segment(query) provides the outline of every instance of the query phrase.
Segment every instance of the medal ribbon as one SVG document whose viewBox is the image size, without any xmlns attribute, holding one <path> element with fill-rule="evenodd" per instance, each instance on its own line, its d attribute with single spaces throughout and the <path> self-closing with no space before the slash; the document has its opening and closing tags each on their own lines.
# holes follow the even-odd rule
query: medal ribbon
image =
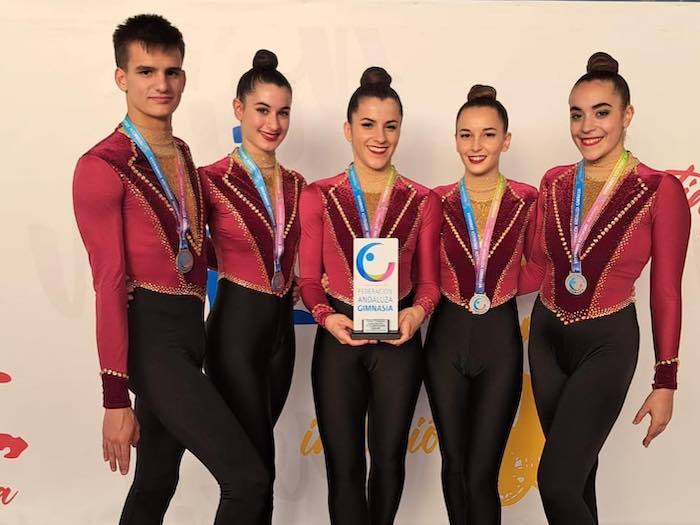
<svg viewBox="0 0 700 525">
<path fill-rule="evenodd" d="M 260 169 L 242 145 L 238 149 L 239 156 L 245 165 L 266 209 L 269 218 L 271 222 L 274 234 L 274 273 L 281 272 L 281 259 L 284 249 L 285 208 L 282 179 L 278 164 L 276 168 L 274 182 L 274 187 L 276 204 L 273 211 L 273 205 Z"/>
<path fill-rule="evenodd" d="M 374 238 L 378 237 L 384 222 L 388 208 L 390 198 L 393 188 L 398 176 L 397 172 L 392 165 L 387 182 L 382 194 L 376 210 L 372 227 L 370 228 L 367 208 L 365 198 L 353 163 L 348 170 L 348 175 L 356 205 L 360 218 L 364 238 Z"/>
<path fill-rule="evenodd" d="M 173 210 L 178 225 L 179 243 L 180 250 L 187 249 L 187 243 L 186 234 L 189 228 L 189 221 L 185 201 L 185 168 L 178 149 L 175 145 L 176 155 L 177 174 L 180 196 L 179 202 L 175 196 L 156 157 L 149 144 L 127 115 L 122 121 L 122 125 L 129 138 L 134 141 L 139 149 L 144 155 L 149 163 L 169 203 Z"/>
<path fill-rule="evenodd" d="M 585 181 L 585 164 L 583 160 L 578 164 L 575 182 L 572 208 L 572 221 L 571 234 L 572 256 L 571 269 L 572 273 L 581 273 L 582 269 L 580 258 L 580 253 L 584 243 L 591 230 L 593 225 L 600 215 L 604 206 L 612 194 L 614 189 L 624 173 L 630 155 L 628 151 L 624 151 L 616 163 L 608 179 L 581 224 L 582 218 Z"/>
<path fill-rule="evenodd" d="M 483 238 L 480 243 L 475 216 L 464 178 L 460 179 L 460 197 L 473 255 L 474 255 L 476 275 L 475 290 L 476 294 L 485 294 L 485 277 L 487 268 L 491 242 L 499 209 L 506 187 L 506 180 L 504 176 L 499 174 L 497 185 L 491 204 L 483 234 Z"/>
</svg>

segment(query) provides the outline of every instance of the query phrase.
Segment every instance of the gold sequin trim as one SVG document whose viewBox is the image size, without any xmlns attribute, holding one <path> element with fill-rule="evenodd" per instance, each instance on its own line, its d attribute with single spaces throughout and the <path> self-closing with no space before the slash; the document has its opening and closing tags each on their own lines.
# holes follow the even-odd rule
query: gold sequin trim
<svg viewBox="0 0 700 525">
<path fill-rule="evenodd" d="M 335 194 L 336 189 L 343 183 L 347 180 L 348 176 L 346 171 L 345 173 L 345 177 L 335 185 L 329 189 L 328 193 L 333 201 L 353 239 L 357 238 L 357 235 L 351 226 L 349 221 L 342 207 Z"/>
<path fill-rule="evenodd" d="M 642 188 L 618 213 L 610 222 L 600 229 L 598 235 L 591 240 L 586 248 L 580 256 L 580 260 L 583 261 L 595 246 L 629 210 L 649 189 L 639 177 L 638 181 Z M 552 197 L 554 208 L 555 218 L 560 239 L 562 245 L 569 261 L 572 262 L 572 254 L 569 246 L 562 226 L 556 192 L 556 186 L 558 181 L 572 173 L 575 168 L 575 166 L 562 174 L 552 182 Z M 617 191 L 623 182 L 632 173 L 636 175 L 638 163 L 634 163 L 627 169 L 627 173 L 621 178 L 613 192 Z M 612 199 L 608 199 L 601 213 L 607 208 Z"/>
<path fill-rule="evenodd" d="M 255 256 L 258 272 L 261 275 L 267 276 L 267 271 L 259 246 L 239 212 L 230 201 L 215 185 L 211 184 L 211 191 L 214 196 L 229 212 L 233 216 L 233 220 L 237 223 L 242 232 L 248 244 L 251 251 Z M 228 175 L 225 175 L 225 182 Z M 271 289 L 267 292 L 271 293 Z"/>
<path fill-rule="evenodd" d="M 387 233 L 386 237 L 390 238 L 403 217 L 408 207 L 413 200 L 417 192 L 413 186 L 409 183 L 401 176 L 399 175 L 397 182 L 400 180 L 409 188 L 411 192 L 402 210 L 398 216 L 394 223 L 390 229 Z M 416 220 L 420 215 L 420 210 L 423 206 L 422 203 L 416 216 Z M 414 221 L 414 225 L 415 225 L 417 221 Z"/>
<path fill-rule="evenodd" d="M 116 370 L 105 368 L 104 368 L 100 370 L 99 374 L 100 376 L 107 375 L 116 377 L 124 379 L 129 379 L 129 377 L 127 373 L 115 371 Z"/>
<path fill-rule="evenodd" d="M 291 213 L 288 220 L 284 233 L 284 237 L 286 238 L 295 220 L 297 214 L 298 208 L 298 201 L 300 192 L 301 182 L 299 177 L 292 173 L 292 176 L 294 180 L 295 190 L 294 195 L 294 199 Z"/>
<path fill-rule="evenodd" d="M 162 190 L 152 183 L 146 176 L 141 173 L 135 165 L 135 162 L 138 156 L 138 152 L 136 144 L 131 139 L 132 157 L 128 160 L 128 165 L 133 173 L 157 195 L 163 202 L 171 213 L 176 214 L 167 198 L 163 195 Z M 197 227 L 197 236 L 193 237 L 190 232 L 187 236 L 197 255 L 201 255 L 204 238 L 203 231 L 203 227 L 204 219 L 202 201 L 202 192 L 199 177 L 197 176 L 198 187 L 200 199 L 199 212 L 199 219 Z M 160 225 L 160 220 L 151 208 L 152 215 Z M 143 196 L 146 206 L 150 207 L 144 197 L 139 190 L 134 187 L 137 192 Z M 174 264 L 175 260 L 174 253 L 172 257 Z M 133 182 L 129 184 L 133 187 Z M 173 250 L 169 249 L 170 253 Z"/>
<path fill-rule="evenodd" d="M 540 298 L 542 302 L 562 323 L 566 325 L 578 322 L 610 315 L 621 310 L 634 302 L 634 295 L 613 306 L 605 308 L 595 307 L 597 308 L 589 308 L 574 312 L 568 312 L 551 303 L 545 296 L 541 294 Z"/>
<path fill-rule="evenodd" d="M 602 272 L 593 295 L 591 303 L 591 307 L 595 307 L 600 301 L 608 276 L 614 265 L 619 259 L 626 249 L 630 242 L 633 234 L 641 222 L 648 213 L 652 206 L 656 196 L 655 195 L 644 204 L 633 220 L 625 231 L 620 241 L 613 254 L 608 261 Z M 633 303 L 635 297 L 633 289 L 631 297 Z"/>
<path fill-rule="evenodd" d="M 654 368 L 665 365 L 671 365 L 675 363 L 679 365 L 681 360 L 677 357 L 671 359 L 658 361 L 654 366 Z"/>
<path fill-rule="evenodd" d="M 165 294 L 187 296 L 194 296 L 198 298 L 203 302 L 205 301 L 205 292 L 197 287 L 190 285 L 176 288 L 164 286 L 157 284 L 138 281 L 131 281 L 132 285 L 137 288 L 143 288 L 152 291 Z"/>
<path fill-rule="evenodd" d="M 246 288 L 259 292 L 280 297 L 280 298 L 287 294 L 291 287 L 294 279 L 290 279 L 290 280 L 282 291 L 277 293 L 272 291 L 270 286 L 264 286 L 241 279 L 227 273 L 218 273 L 217 278 L 219 280 L 223 279 Z"/>
<path fill-rule="evenodd" d="M 270 234 L 274 235 L 273 230 L 269 222 L 269 218 L 265 215 L 244 195 L 235 186 L 229 179 L 229 175 L 228 174 L 223 177 L 223 183 L 227 186 L 260 218 L 265 225 Z"/>
<path fill-rule="evenodd" d="M 330 296 L 350 306 L 353 306 L 353 298 L 344 295 L 333 291 L 329 289 L 326 293 Z"/>
<path fill-rule="evenodd" d="M 320 192 L 324 211 L 324 222 L 328 225 L 328 229 L 334 242 L 336 252 L 340 254 L 344 254 L 332 222 L 328 209 L 329 204 L 326 195 L 322 192 Z M 347 281 L 352 283 L 352 272 L 345 257 L 341 257 Z M 355 239 L 354 233 L 350 227 L 343 213 L 341 214 L 349 230 Z M 330 189 L 328 192 L 330 194 L 343 182 L 341 181 Z M 334 195 L 331 195 L 339 210 L 341 209 Z"/>
<path fill-rule="evenodd" d="M 446 212 L 442 212 L 444 217 L 455 237 L 465 253 L 471 262 L 473 266 L 476 266 L 472 255 L 470 250 L 466 245 L 451 219 Z"/>
<path fill-rule="evenodd" d="M 150 218 L 157 235 L 159 237 L 161 244 L 168 255 L 168 257 L 175 271 L 181 287 L 186 288 L 191 286 L 186 280 L 183 273 L 177 270 L 176 255 L 166 235 L 161 222 L 153 209 L 148 203 L 145 197 L 135 185 L 127 180 L 128 188 L 139 202 L 141 207 Z"/>
</svg>

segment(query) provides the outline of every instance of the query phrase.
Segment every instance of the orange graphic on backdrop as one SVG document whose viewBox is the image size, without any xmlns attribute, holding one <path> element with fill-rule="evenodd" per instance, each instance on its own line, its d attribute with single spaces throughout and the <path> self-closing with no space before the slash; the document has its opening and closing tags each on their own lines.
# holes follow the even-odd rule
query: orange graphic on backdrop
<svg viewBox="0 0 700 525">
<path fill-rule="evenodd" d="M 537 472 L 544 443 L 544 436 L 541 429 L 536 411 L 531 383 L 529 375 L 525 374 L 523 380 L 523 389 L 521 403 L 518 416 L 510 434 L 502 462 L 499 477 L 499 491 L 502 505 L 507 506 L 515 504 L 523 498 L 531 488 L 537 486 Z"/>
</svg>

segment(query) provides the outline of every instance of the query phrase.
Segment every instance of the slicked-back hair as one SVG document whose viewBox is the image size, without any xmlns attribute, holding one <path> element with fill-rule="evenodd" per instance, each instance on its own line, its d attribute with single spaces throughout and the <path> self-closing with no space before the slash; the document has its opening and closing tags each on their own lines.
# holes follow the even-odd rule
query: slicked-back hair
<svg viewBox="0 0 700 525">
<path fill-rule="evenodd" d="M 182 33 L 166 19 L 160 15 L 150 14 L 141 14 L 129 18 L 116 28 L 113 34 L 113 41 L 116 64 L 118 68 L 126 70 L 128 62 L 128 46 L 133 42 L 139 42 L 147 52 L 154 50 L 170 50 L 175 49 L 179 50 L 183 60 L 185 53 L 185 46 Z"/>
</svg>

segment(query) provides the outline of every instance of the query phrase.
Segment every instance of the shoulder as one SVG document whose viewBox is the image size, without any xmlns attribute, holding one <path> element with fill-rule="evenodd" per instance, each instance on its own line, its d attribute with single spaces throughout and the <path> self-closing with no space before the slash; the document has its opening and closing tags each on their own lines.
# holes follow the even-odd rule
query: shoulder
<svg viewBox="0 0 700 525">
<path fill-rule="evenodd" d="M 429 188 L 419 183 L 412 179 L 400 174 L 397 182 L 403 185 L 416 191 L 418 197 L 426 197 L 432 194 L 432 190 Z"/>
<path fill-rule="evenodd" d="M 280 169 L 282 173 L 284 178 L 290 178 L 302 184 L 302 185 L 306 185 L 306 181 L 304 177 L 298 172 L 292 169 L 287 168 L 281 165 L 280 164 Z"/>
<path fill-rule="evenodd" d="M 189 155 L 191 155 L 191 152 L 189 147 L 187 143 L 182 139 L 178 137 L 173 137 L 174 140 L 178 147 L 183 150 Z"/>
<path fill-rule="evenodd" d="M 127 136 L 116 130 L 109 135 L 90 148 L 82 157 L 91 157 L 103 159 L 105 162 L 109 163 L 117 161 L 123 157 L 128 157 L 134 155 L 134 151 L 132 147 L 132 142 Z"/>
<path fill-rule="evenodd" d="M 675 193 L 682 194 L 685 198 L 685 191 L 682 183 L 675 174 L 665 171 L 649 167 L 643 163 L 639 163 L 636 168 L 637 174 L 640 180 L 646 184 L 650 189 L 665 193 Z"/>
<path fill-rule="evenodd" d="M 572 172 L 578 164 L 574 163 L 570 164 L 561 165 L 551 168 L 545 172 L 543 177 L 542 182 L 550 182 L 567 173 Z"/>
<path fill-rule="evenodd" d="M 230 155 L 226 155 L 225 157 L 211 164 L 199 167 L 198 170 L 200 176 L 214 179 L 224 177 L 230 170 L 232 160 Z"/>
<path fill-rule="evenodd" d="M 458 192 L 458 181 L 457 183 L 453 183 L 445 185 L 435 187 L 432 191 L 442 200 L 444 200 L 455 192 Z"/>
<path fill-rule="evenodd" d="M 529 184 L 522 182 L 508 179 L 507 185 L 511 190 L 517 197 L 522 199 L 527 202 L 531 202 L 537 200 L 538 192 L 537 188 Z"/>
<path fill-rule="evenodd" d="M 308 184 L 306 188 L 312 188 L 316 191 L 324 194 L 333 189 L 341 185 L 347 181 L 347 176 L 346 172 L 342 172 L 334 176 L 320 179 Z"/>
</svg>

